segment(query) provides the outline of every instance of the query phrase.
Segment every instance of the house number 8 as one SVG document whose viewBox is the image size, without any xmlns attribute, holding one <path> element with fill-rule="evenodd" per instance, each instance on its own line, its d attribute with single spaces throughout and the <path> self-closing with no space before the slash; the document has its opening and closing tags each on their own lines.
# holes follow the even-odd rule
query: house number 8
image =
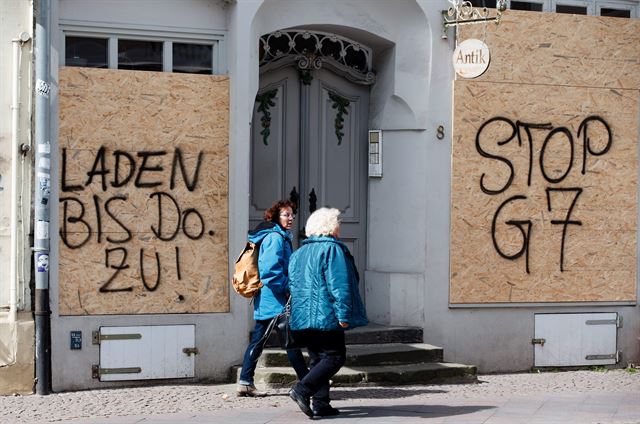
<svg viewBox="0 0 640 424">
<path fill-rule="evenodd" d="M 437 129 L 437 139 L 441 140 L 443 139 L 445 134 L 444 133 L 444 128 L 441 124 Z"/>
</svg>

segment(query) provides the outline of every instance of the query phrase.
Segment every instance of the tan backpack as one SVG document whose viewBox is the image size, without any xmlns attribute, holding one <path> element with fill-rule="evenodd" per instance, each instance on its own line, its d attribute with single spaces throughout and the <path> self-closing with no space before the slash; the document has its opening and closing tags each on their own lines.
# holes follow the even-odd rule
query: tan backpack
<svg viewBox="0 0 640 424">
<path fill-rule="evenodd" d="M 235 263 L 235 268 L 231 283 L 235 291 L 242 296 L 246 298 L 253 298 L 258 292 L 263 285 L 260 279 L 258 265 L 258 261 L 260 244 L 255 244 L 251 242 L 247 242 L 243 250 L 240 254 Z"/>
</svg>

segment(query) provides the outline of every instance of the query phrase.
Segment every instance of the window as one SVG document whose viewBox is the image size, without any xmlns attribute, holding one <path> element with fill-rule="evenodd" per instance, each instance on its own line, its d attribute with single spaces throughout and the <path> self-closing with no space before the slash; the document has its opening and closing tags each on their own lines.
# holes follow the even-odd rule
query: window
<svg viewBox="0 0 640 424">
<path fill-rule="evenodd" d="M 514 10 L 519 10 L 545 12 L 551 12 L 584 15 L 597 15 L 613 17 L 638 18 L 640 9 L 640 0 L 507 0 L 507 7 Z M 473 4 L 481 4 L 484 0 L 474 0 Z"/>
<path fill-rule="evenodd" d="M 542 3 L 538 3 L 525 1 L 518 1 L 512 0 L 510 4 L 510 8 L 514 10 L 536 11 L 540 12 L 544 9 Z"/>
<path fill-rule="evenodd" d="M 630 18 L 631 16 L 631 11 L 629 10 L 623 10 L 611 8 L 601 8 L 600 13 L 601 16 L 615 17 Z"/>
<path fill-rule="evenodd" d="M 574 14 L 581 15 L 587 15 L 587 7 L 570 5 L 562 5 L 558 4 L 557 6 L 556 4 L 556 13 Z"/>
<path fill-rule="evenodd" d="M 159 28 L 144 27 L 130 29 L 106 28 L 65 23 L 61 21 L 62 36 L 61 55 L 64 59 L 62 65 L 70 66 L 146 71 L 206 74 L 223 74 L 227 72 L 222 49 L 224 42 L 224 33 L 219 31 L 194 30 L 194 32 L 167 32 Z"/>
<path fill-rule="evenodd" d="M 212 46 L 208 45 L 202 45 L 179 43 L 173 43 L 173 71 L 183 73 L 212 74 Z"/>
<path fill-rule="evenodd" d="M 163 43 L 156 41 L 150 41 L 128 40 L 118 39 L 118 69 L 152 71 L 161 72 L 163 69 Z"/>
<path fill-rule="evenodd" d="M 67 66 L 91 67 L 96 68 L 108 68 L 108 39 L 104 38 L 76 37 L 72 37 L 65 38 L 65 62 Z"/>
<path fill-rule="evenodd" d="M 471 4 L 475 7 L 479 7 L 496 8 L 496 0 L 471 0 Z"/>
</svg>

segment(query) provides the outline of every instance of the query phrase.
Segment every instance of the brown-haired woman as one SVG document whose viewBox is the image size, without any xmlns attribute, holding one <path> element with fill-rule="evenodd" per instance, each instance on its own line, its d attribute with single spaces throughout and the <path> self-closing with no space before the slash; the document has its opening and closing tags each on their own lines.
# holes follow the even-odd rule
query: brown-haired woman
<svg viewBox="0 0 640 424">
<path fill-rule="evenodd" d="M 255 397 L 266 396 L 265 392 L 258 391 L 254 384 L 254 375 L 258 360 L 263 350 L 266 339 L 267 329 L 276 316 L 282 313 L 289 296 L 289 283 L 288 270 L 289 258 L 292 253 L 291 230 L 295 216 L 296 208 L 295 204 L 287 200 L 282 200 L 273 204 L 264 214 L 264 221 L 249 232 L 248 240 L 260 246 L 259 250 L 258 269 L 263 286 L 254 298 L 254 317 L 256 324 L 249 344 L 245 352 L 242 369 L 238 383 L 237 395 Z M 304 358 L 300 349 L 288 349 L 287 354 L 290 362 L 300 379 L 304 377 L 308 371 Z"/>
</svg>

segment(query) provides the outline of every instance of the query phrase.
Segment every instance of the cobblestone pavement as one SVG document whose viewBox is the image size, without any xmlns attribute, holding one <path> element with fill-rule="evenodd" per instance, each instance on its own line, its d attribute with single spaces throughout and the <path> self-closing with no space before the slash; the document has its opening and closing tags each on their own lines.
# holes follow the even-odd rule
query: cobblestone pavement
<svg viewBox="0 0 640 424">
<path fill-rule="evenodd" d="M 633 370 L 575 371 L 490 375 L 479 375 L 479 384 L 366 387 L 336 387 L 332 389 L 333 404 L 344 411 L 338 418 L 352 418 L 349 422 L 414 422 L 411 417 L 432 422 L 499 423 L 545 423 L 549 422 L 640 423 L 640 373 Z M 223 422 L 272 423 L 281 422 L 308 422 L 287 395 L 287 389 L 270 389 L 270 396 L 262 398 L 236 398 L 234 384 L 218 385 L 170 385 L 57 393 L 46 396 L 0 396 L 0 421 L 4 423 L 27 423 L 72 422 L 76 423 Z M 559 417 L 557 421 L 549 421 L 548 408 L 557 408 Z M 532 415 L 544 406 L 546 415 Z"/>
</svg>

